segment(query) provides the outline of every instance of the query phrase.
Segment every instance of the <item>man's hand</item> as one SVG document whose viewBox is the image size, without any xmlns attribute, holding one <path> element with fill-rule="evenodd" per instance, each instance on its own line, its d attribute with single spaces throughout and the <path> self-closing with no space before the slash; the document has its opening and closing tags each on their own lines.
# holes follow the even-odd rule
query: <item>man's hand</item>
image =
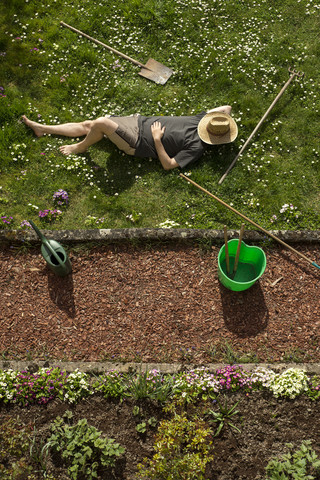
<svg viewBox="0 0 320 480">
<path fill-rule="evenodd" d="M 165 150 L 161 140 L 163 136 L 165 131 L 165 127 L 162 127 L 160 121 L 155 121 L 151 126 L 151 131 L 155 146 L 159 159 L 162 165 L 165 170 L 170 170 L 179 166 L 177 162 L 176 162 L 174 158 L 170 158 Z"/>
<path fill-rule="evenodd" d="M 165 127 L 162 127 L 160 122 L 158 120 L 151 125 L 152 138 L 153 136 L 154 141 L 159 140 L 161 140 L 163 136 L 165 131 Z"/>
</svg>

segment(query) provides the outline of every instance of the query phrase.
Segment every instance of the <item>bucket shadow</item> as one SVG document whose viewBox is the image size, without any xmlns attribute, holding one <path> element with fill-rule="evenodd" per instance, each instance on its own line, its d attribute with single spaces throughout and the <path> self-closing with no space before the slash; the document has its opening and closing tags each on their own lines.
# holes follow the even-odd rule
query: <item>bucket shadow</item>
<svg viewBox="0 0 320 480">
<path fill-rule="evenodd" d="M 227 329 L 241 338 L 255 336 L 263 331 L 267 328 L 269 320 L 269 314 L 260 284 L 257 281 L 250 289 L 240 292 L 235 292 L 228 289 L 219 282 L 220 292 L 224 319 L 225 325 Z"/>
<path fill-rule="evenodd" d="M 64 277 L 61 277 L 48 270 L 48 289 L 50 297 L 52 301 L 59 309 L 63 311 L 67 314 L 69 318 L 74 318 L 76 313 L 75 311 L 74 294 L 74 290 L 72 273 Z"/>
</svg>

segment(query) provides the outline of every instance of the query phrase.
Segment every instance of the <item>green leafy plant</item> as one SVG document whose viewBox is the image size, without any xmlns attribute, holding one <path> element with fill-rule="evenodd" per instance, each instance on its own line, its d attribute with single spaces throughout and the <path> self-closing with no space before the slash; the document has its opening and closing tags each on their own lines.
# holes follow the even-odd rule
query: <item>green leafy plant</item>
<svg viewBox="0 0 320 480">
<path fill-rule="evenodd" d="M 145 433 L 147 429 L 147 425 L 146 422 L 142 421 L 144 422 L 142 422 L 138 424 L 137 423 L 136 429 L 138 433 Z"/>
<path fill-rule="evenodd" d="M 222 429 L 225 425 L 235 430 L 240 433 L 240 429 L 236 427 L 233 423 L 229 420 L 240 412 L 235 409 L 239 402 L 238 402 L 230 408 L 229 408 L 227 404 L 227 399 L 223 405 L 219 402 L 217 402 L 219 409 L 218 413 L 211 409 L 206 413 L 212 417 L 211 421 L 218 424 L 217 429 L 214 435 L 215 437 L 219 435 Z"/>
<path fill-rule="evenodd" d="M 52 433 L 45 447 L 59 453 L 62 459 L 66 464 L 68 469 L 68 473 L 73 480 L 84 477 L 86 480 L 90 480 L 97 477 L 99 468 L 109 468 L 114 466 L 116 461 L 126 450 L 112 439 L 104 438 L 101 433 L 95 427 L 88 425 L 87 420 L 83 419 L 79 420 L 76 425 L 70 425 L 69 422 L 72 418 L 72 412 L 67 411 L 63 418 L 59 417 L 54 421 L 51 427 Z M 69 423 L 64 422 L 65 418 Z"/>
<path fill-rule="evenodd" d="M 158 422 L 156 418 L 154 417 L 150 417 L 148 420 L 148 424 L 152 427 L 155 427 L 156 426 Z"/>
<path fill-rule="evenodd" d="M 160 423 L 156 437 L 154 449 L 155 453 L 152 459 L 144 459 L 144 462 L 138 466 L 138 474 L 137 479 L 154 480 L 182 479 L 185 480 L 204 480 L 206 465 L 213 459 L 212 452 L 212 430 L 208 428 L 203 420 L 196 416 L 191 419 L 188 418 L 186 412 L 179 413 L 175 412 L 173 418 L 168 420 L 164 420 Z"/>
<path fill-rule="evenodd" d="M 320 470 L 320 461 L 315 452 L 311 447 L 311 441 L 304 441 L 298 450 L 294 451 L 293 448 L 293 444 L 289 444 L 285 445 L 289 448 L 289 452 L 283 455 L 279 458 L 275 458 L 269 461 L 266 470 L 267 475 L 266 480 L 315 480 L 319 478 Z"/>
<path fill-rule="evenodd" d="M 176 401 L 167 404 L 163 410 L 173 418 L 161 420 L 158 428 L 154 443 L 154 456 L 150 459 L 145 458 L 143 462 L 138 465 L 138 471 L 137 480 L 167 480 L 171 479 L 196 480 L 204 480 L 206 467 L 209 462 L 213 459 L 212 452 L 212 431 L 205 421 L 202 417 L 191 412 L 189 414 L 184 410 L 184 406 Z M 147 423 L 155 421 L 151 417 Z"/>
</svg>

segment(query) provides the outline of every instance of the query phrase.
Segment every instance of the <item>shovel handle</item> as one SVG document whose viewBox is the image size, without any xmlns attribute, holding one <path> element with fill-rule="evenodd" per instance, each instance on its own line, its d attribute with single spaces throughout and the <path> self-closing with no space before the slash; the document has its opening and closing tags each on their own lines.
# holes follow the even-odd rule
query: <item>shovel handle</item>
<svg viewBox="0 0 320 480">
<path fill-rule="evenodd" d="M 138 66 L 145 68 L 147 68 L 145 65 L 138 61 L 133 59 L 130 57 L 107 45 L 100 41 L 69 25 L 62 21 L 60 21 L 60 24 L 65 27 L 68 28 L 76 33 L 105 48 L 129 61 Z"/>
</svg>

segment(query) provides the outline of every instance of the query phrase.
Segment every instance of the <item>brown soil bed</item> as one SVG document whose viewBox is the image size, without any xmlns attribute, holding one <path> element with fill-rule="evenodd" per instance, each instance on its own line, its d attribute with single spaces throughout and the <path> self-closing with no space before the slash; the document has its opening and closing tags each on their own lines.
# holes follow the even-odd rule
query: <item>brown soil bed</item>
<svg viewBox="0 0 320 480">
<path fill-rule="evenodd" d="M 100 360 L 159 362 L 187 361 L 201 363 L 229 359 L 225 352 L 227 343 L 243 360 L 245 353 L 249 359 L 271 362 L 285 360 L 318 362 L 320 358 L 319 340 L 320 336 L 319 270 L 295 254 L 278 246 L 266 249 L 267 267 L 263 276 L 253 287 L 243 292 L 234 292 L 223 287 L 217 278 L 217 257 L 220 247 L 214 246 L 204 253 L 197 245 L 169 244 L 142 246 L 121 244 L 98 246 L 90 248 L 70 247 L 69 254 L 73 268 L 71 274 L 62 279 L 50 271 L 38 248 L 23 253 L 20 249 L 5 246 L 0 251 L 0 281 L 1 301 L 0 324 L 0 350 L 4 358 L 79 360 L 89 361 Z M 294 247 L 312 260 L 319 261 L 319 246 L 298 245 Z"/>
<path fill-rule="evenodd" d="M 228 406 L 230 407 L 239 402 L 236 408 L 239 413 L 232 418 L 232 423 L 239 429 L 241 433 L 225 426 L 219 436 L 213 439 L 213 451 L 214 459 L 206 469 L 206 479 L 211 480 L 261 480 L 266 478 L 265 468 L 271 458 L 288 452 L 286 445 L 290 441 L 294 446 L 294 450 L 299 448 L 303 440 L 311 440 L 313 448 L 320 458 L 320 402 L 313 402 L 304 396 L 294 400 L 277 399 L 266 393 L 254 392 L 248 396 L 239 392 L 229 395 Z M 94 426 L 105 435 L 114 439 L 124 447 L 126 451 L 122 461 L 118 462 L 115 470 L 98 478 L 114 480 L 132 480 L 137 472 L 137 464 L 148 458 L 152 458 L 155 429 L 148 426 L 146 433 L 141 435 L 135 430 L 138 420 L 133 414 L 134 402 L 127 400 L 122 403 L 108 401 L 96 396 L 71 407 L 59 401 L 54 401 L 45 406 L 33 406 L 28 408 L 10 407 L 0 409 L 0 424 L 10 418 L 18 416 L 23 423 L 35 425 L 37 434 L 37 445 L 44 445 L 50 434 L 50 424 L 58 416 L 71 409 L 74 415 L 73 420 L 75 424 L 79 419 L 86 418 L 89 424 Z M 54 473 L 56 479 L 66 480 L 66 470 L 59 459 L 49 456 L 47 462 L 47 472 Z M 146 419 L 152 416 L 160 421 L 165 415 L 157 405 L 144 401 L 139 404 Z M 210 404 L 210 408 L 218 411 L 217 405 Z M 208 423 L 215 431 L 217 425 Z"/>
</svg>

